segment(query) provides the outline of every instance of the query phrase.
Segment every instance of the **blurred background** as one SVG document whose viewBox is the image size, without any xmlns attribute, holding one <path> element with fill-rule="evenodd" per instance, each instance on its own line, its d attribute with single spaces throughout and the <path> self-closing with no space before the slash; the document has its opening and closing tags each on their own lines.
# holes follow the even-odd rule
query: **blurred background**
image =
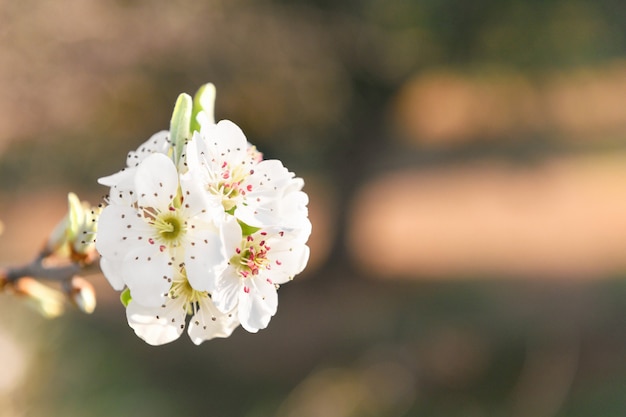
<svg viewBox="0 0 626 417">
<path fill-rule="evenodd" d="M 626 416 L 626 11 L 621 0 L 373 0 L 225 1 L 72 0 L 53 2 L 0 0 L 0 216 L 5 228 L 0 240 L 0 267 L 30 260 L 66 209 L 66 193 L 73 191 L 96 205 L 107 191 L 95 179 L 121 169 L 127 152 L 167 125 L 176 96 L 210 81 L 217 85 L 216 118 L 234 120 L 267 158 L 278 158 L 305 180 L 314 230 L 310 242 L 312 257 L 308 269 L 292 283 L 281 288 L 279 310 L 267 329 L 253 336 L 238 328 L 231 338 L 194 346 L 186 336 L 160 349 L 147 346 L 128 328 L 118 296 L 96 271 L 88 277 L 98 289 L 98 308 L 91 317 L 72 311 L 57 320 L 45 320 L 15 297 L 0 295 L 0 416 L 143 416 L 200 415 L 257 417 L 458 416 L 571 417 Z"/>
</svg>

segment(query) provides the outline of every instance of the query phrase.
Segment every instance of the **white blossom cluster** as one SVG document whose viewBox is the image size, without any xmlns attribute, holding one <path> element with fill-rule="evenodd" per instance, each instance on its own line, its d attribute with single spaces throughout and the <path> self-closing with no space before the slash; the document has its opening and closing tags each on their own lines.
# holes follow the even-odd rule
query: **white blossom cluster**
<svg viewBox="0 0 626 417">
<path fill-rule="evenodd" d="M 199 112 L 194 107 L 195 129 L 188 128 L 184 140 L 171 138 L 179 125 L 155 134 L 135 151 L 128 152 L 126 169 L 98 181 L 111 188 L 106 205 L 99 217 L 96 247 L 101 256 L 101 269 L 114 289 L 123 291 L 128 323 L 138 336 L 151 345 L 160 345 L 178 339 L 187 324 L 189 337 L 196 344 L 217 337 L 228 337 L 239 324 L 250 333 L 266 327 L 277 310 L 277 289 L 304 269 L 309 257 L 308 240 L 311 230 L 307 207 L 308 197 L 302 190 L 304 183 L 277 160 L 266 160 L 247 140 L 241 129 L 231 121 L 214 122 L 213 113 L 214 90 L 210 88 L 194 104 L 205 103 Z"/>
</svg>

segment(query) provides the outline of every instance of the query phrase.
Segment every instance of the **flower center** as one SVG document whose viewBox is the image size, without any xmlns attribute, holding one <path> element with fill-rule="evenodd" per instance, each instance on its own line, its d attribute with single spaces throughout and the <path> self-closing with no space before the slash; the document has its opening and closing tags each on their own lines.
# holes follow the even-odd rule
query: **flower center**
<svg viewBox="0 0 626 417">
<path fill-rule="evenodd" d="M 179 214 L 177 210 L 172 208 L 170 212 L 162 212 L 156 215 L 154 219 L 153 224 L 157 232 L 158 236 L 164 243 L 168 243 L 172 246 L 177 246 L 181 241 L 185 233 L 185 223 Z"/>
<path fill-rule="evenodd" d="M 238 203 L 241 198 L 245 195 L 247 191 L 251 191 L 251 186 L 249 185 L 245 188 L 241 186 L 242 182 L 250 175 L 250 171 L 246 170 L 243 166 L 235 166 L 232 170 L 227 162 L 222 163 L 222 170 L 219 175 L 219 179 L 211 184 L 209 184 L 208 191 L 215 195 L 221 195 L 222 199 L 222 204 L 225 210 L 228 211 L 234 208 Z"/>
<path fill-rule="evenodd" d="M 243 242 L 240 248 L 236 248 L 236 254 L 231 258 L 230 263 L 236 267 L 241 277 L 245 278 L 251 275 L 258 275 L 261 270 L 270 269 L 270 262 L 267 256 L 270 248 L 264 239 L 259 239 L 258 241 L 250 234 Z"/>
<path fill-rule="evenodd" d="M 207 297 L 208 293 L 204 291 L 200 291 L 193 289 L 184 275 L 181 278 L 174 281 L 169 292 L 169 297 L 173 299 L 182 298 L 184 301 L 184 308 L 189 315 L 193 315 L 197 309 L 197 305 L 200 300 Z"/>
</svg>

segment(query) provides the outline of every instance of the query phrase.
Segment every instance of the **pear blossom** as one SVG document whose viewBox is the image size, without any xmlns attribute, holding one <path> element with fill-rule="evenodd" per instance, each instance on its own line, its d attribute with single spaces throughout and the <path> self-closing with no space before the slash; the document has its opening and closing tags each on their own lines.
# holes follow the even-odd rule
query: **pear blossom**
<svg viewBox="0 0 626 417">
<path fill-rule="evenodd" d="M 202 184 L 207 197 L 221 204 L 226 212 L 232 213 L 237 218 L 249 226 L 256 227 L 274 226 L 299 227 L 308 217 L 308 196 L 301 190 L 304 184 L 303 180 L 287 170 L 279 160 L 262 160 L 262 154 L 249 144 L 242 130 L 234 122 L 223 120 L 214 125 L 203 125 L 202 131 L 195 133 L 187 149 L 187 161 L 189 172 L 198 183 Z"/>
<path fill-rule="evenodd" d="M 151 345 L 161 345 L 178 339 L 184 330 L 187 316 L 191 316 L 188 328 L 188 335 L 197 346 L 205 341 L 218 337 L 229 337 L 239 324 L 236 315 L 231 312 L 223 313 L 214 306 L 208 292 L 195 290 L 187 279 L 184 268 L 177 270 L 171 287 L 161 305 L 149 307 L 142 306 L 133 298 L 129 303 L 126 311 L 128 323 L 138 336 Z"/>
<path fill-rule="evenodd" d="M 212 207 L 197 199 L 187 177 L 179 176 L 173 161 L 163 154 L 156 153 L 147 157 L 138 165 L 132 190 L 137 200 L 135 205 L 111 204 L 104 208 L 99 218 L 99 231 L 96 241 L 96 247 L 102 257 L 101 264 L 103 271 L 114 288 L 120 290 L 126 285 L 130 289 L 133 299 L 145 306 L 161 305 L 172 284 L 176 269 L 185 264 L 188 278 L 194 289 L 201 291 L 212 291 L 215 281 L 214 276 L 225 264 L 226 259 L 219 236 L 219 207 Z"/>
<path fill-rule="evenodd" d="M 98 181 L 111 189 L 99 218 L 96 248 L 101 256 L 100 264 L 102 271 L 114 289 L 121 291 L 129 325 L 141 339 L 152 345 L 160 345 L 178 339 L 185 329 L 195 345 L 216 337 L 228 337 L 239 325 L 253 333 L 266 327 L 278 309 L 277 289 L 304 269 L 309 257 L 307 242 L 312 226 L 308 218 L 308 196 L 302 190 L 304 182 L 277 160 L 266 160 L 235 123 L 224 119 L 216 123 L 213 113 L 215 87 L 207 83 L 193 99 L 183 94 L 178 98 L 168 131 L 160 131 L 127 156 L 125 169 Z"/>
<path fill-rule="evenodd" d="M 291 231 L 279 228 L 271 228 L 261 229 L 249 235 L 243 235 L 241 229 L 227 228 L 228 232 L 223 234 L 224 243 L 227 249 L 229 259 L 228 266 L 218 277 L 217 286 L 212 294 L 213 301 L 220 311 L 227 312 L 237 309 L 238 318 L 243 328 L 254 333 L 261 329 L 266 328 L 271 318 L 277 312 L 277 290 L 279 285 L 288 282 L 305 267 L 309 256 L 309 248 L 305 244 L 310 232 L 310 222 L 306 231 Z M 227 223 L 238 224 L 234 219 L 228 219 Z"/>
</svg>

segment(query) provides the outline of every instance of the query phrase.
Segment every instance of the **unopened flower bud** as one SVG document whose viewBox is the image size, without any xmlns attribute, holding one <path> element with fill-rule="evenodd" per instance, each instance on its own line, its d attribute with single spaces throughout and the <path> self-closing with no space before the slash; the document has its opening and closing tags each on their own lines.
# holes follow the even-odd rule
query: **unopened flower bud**
<svg viewBox="0 0 626 417">
<path fill-rule="evenodd" d="M 49 237 L 46 247 L 47 253 L 54 253 L 66 257 L 68 257 L 77 262 L 85 262 L 91 260 L 93 253 L 95 253 L 95 247 L 94 238 L 97 227 L 97 219 L 100 209 L 91 207 L 87 202 L 81 202 L 74 193 L 68 193 L 68 213 L 57 225 Z"/>
<path fill-rule="evenodd" d="M 215 125 L 214 108 L 216 93 L 216 87 L 211 83 L 207 83 L 201 87 L 193 97 L 193 107 L 191 125 L 191 131 L 200 131 L 203 126 Z"/>
<path fill-rule="evenodd" d="M 16 281 L 13 285 L 14 290 L 16 294 L 26 297 L 29 305 L 42 314 L 45 318 L 54 318 L 60 316 L 64 311 L 64 295 L 60 292 L 49 287 L 30 277 L 24 277 Z"/>
<path fill-rule="evenodd" d="M 80 310 L 85 313 L 90 314 L 95 310 L 96 304 L 96 299 L 95 290 L 93 286 L 90 282 L 79 276 L 76 276 L 71 279 L 68 295 L 73 304 Z"/>
<path fill-rule="evenodd" d="M 187 94 L 184 93 L 179 95 L 175 105 L 170 124 L 170 140 L 174 151 L 173 158 L 174 163 L 177 164 L 183 152 L 183 149 L 187 140 L 190 139 L 192 111 L 193 109 L 193 99 Z"/>
</svg>

